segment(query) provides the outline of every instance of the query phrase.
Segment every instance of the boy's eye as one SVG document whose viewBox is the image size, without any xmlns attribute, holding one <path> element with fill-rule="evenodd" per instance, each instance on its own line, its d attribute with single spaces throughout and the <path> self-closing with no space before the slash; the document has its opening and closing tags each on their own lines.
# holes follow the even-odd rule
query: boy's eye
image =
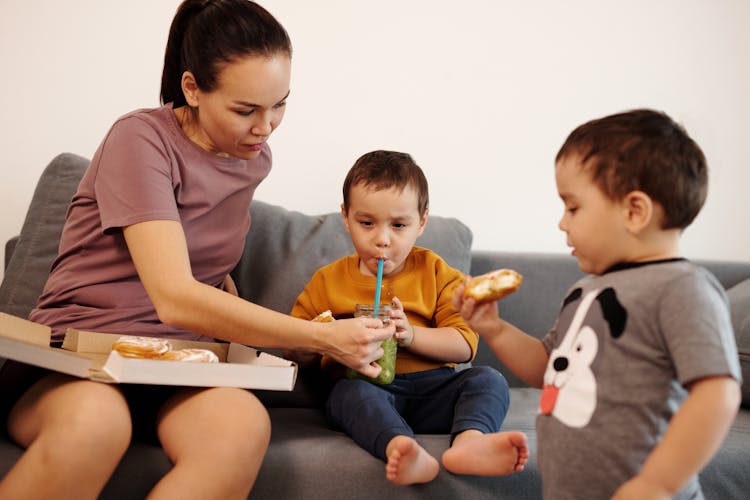
<svg viewBox="0 0 750 500">
<path fill-rule="evenodd" d="M 401 229 L 406 228 L 406 224 L 402 223 L 397 223 L 393 224 L 393 227 L 397 229 Z"/>
<path fill-rule="evenodd" d="M 366 227 L 369 227 L 373 225 L 372 222 L 368 221 L 360 221 L 359 224 Z"/>
</svg>

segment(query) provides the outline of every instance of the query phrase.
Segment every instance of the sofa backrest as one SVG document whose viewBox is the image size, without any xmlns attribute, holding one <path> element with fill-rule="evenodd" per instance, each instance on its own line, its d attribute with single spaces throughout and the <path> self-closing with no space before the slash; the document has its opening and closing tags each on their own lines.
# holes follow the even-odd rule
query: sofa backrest
<svg viewBox="0 0 750 500">
<path fill-rule="evenodd" d="M 280 312 L 288 313 L 301 289 L 317 268 L 354 251 L 338 212 L 316 215 L 307 215 L 257 200 L 251 205 L 252 225 L 246 240 L 244 255 L 232 274 L 243 297 Z M 13 252 L 8 261 L 0 291 L 0 311 L 26 318 L 44 287 L 52 262 L 58 253 L 58 245 L 68 206 L 89 163 L 88 159 L 74 154 L 64 153 L 54 158 L 41 174 L 19 236 L 12 247 Z M 449 264 L 464 272 L 468 272 L 471 264 L 472 234 L 468 227 L 454 218 L 430 216 L 425 232 L 419 239 L 418 244 L 437 251 Z"/>
<path fill-rule="evenodd" d="M 69 153 L 63 153 L 54 158 L 42 173 L 36 187 L 19 236 L 12 248 L 13 252 L 9 259 L 6 254 L 7 265 L 0 289 L 0 311 L 20 317 L 27 317 L 42 291 L 52 263 L 58 252 L 58 246 L 68 206 L 89 163 L 88 159 Z"/>
</svg>

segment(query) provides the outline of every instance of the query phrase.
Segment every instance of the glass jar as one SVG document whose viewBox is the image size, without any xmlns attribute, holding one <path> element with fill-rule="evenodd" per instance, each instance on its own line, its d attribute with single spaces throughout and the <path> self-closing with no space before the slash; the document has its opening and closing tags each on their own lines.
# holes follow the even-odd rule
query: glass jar
<svg viewBox="0 0 750 500">
<path fill-rule="evenodd" d="M 381 373 L 375 378 L 368 377 L 352 369 L 347 369 L 347 378 L 358 378 L 372 382 L 381 385 L 386 385 L 391 383 L 395 376 L 395 371 L 397 348 L 397 340 L 392 336 L 382 342 L 381 346 L 384 352 L 383 356 L 376 363 L 381 366 Z M 355 310 L 354 317 L 375 317 L 374 312 L 374 304 L 357 304 Z M 380 304 L 377 317 L 387 326 L 390 322 L 390 312 L 392 308 L 390 304 Z"/>
</svg>

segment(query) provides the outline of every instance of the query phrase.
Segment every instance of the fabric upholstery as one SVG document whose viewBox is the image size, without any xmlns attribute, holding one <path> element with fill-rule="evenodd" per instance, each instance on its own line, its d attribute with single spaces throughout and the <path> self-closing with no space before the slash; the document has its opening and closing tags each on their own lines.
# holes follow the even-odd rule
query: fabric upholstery
<svg viewBox="0 0 750 500">
<path fill-rule="evenodd" d="M 13 249 L 0 290 L 0 311 L 25 318 L 33 307 L 44 286 L 52 263 L 58 252 L 58 245 L 68 206 L 76 190 L 81 177 L 88 166 L 90 160 L 71 153 L 63 153 L 53 159 L 42 174 L 36 188 L 19 237 Z"/>
<path fill-rule="evenodd" d="M 743 406 L 750 408 L 750 278 L 734 286 L 727 291 L 732 317 L 732 322 L 736 338 L 743 378 L 742 393 Z"/>
</svg>

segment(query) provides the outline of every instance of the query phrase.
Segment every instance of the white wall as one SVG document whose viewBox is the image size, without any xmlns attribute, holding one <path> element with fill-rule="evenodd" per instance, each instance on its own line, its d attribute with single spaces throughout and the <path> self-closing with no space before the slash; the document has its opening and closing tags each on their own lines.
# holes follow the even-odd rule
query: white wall
<svg viewBox="0 0 750 500">
<path fill-rule="evenodd" d="M 566 252 L 564 237 L 556 227 L 561 208 L 553 183 L 553 156 L 569 131 L 583 121 L 626 109 L 646 106 L 665 110 L 683 124 L 704 149 L 712 171 L 708 203 L 684 238 L 683 251 L 687 257 L 750 260 L 750 232 L 745 220 L 750 210 L 750 29 L 750 2 L 743 0 L 585 0 L 520 2 L 507 0 L 382 0 L 375 2 L 360 0 L 266 0 L 263 4 L 288 28 L 294 44 L 292 93 L 284 123 L 271 140 L 275 158 L 275 169 L 256 194 L 260 199 L 312 214 L 338 210 L 342 178 L 355 159 L 368 150 L 383 148 L 410 151 L 430 179 L 432 214 L 457 216 L 473 228 L 474 248 Z M 67 150 L 90 158 L 112 121 L 132 108 L 157 106 L 161 63 L 169 23 L 179 0 L 36 0 L 0 0 L 0 149 L 3 153 L 1 189 L 0 242 L 19 232 L 37 178 L 52 156 Z"/>
</svg>

